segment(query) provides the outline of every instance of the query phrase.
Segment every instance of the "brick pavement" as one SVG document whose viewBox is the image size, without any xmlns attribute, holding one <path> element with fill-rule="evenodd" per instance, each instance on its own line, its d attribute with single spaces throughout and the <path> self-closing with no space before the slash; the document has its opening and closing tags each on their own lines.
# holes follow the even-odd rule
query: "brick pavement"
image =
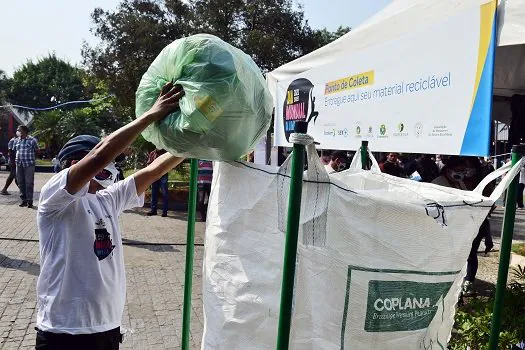
<svg viewBox="0 0 525 350">
<path fill-rule="evenodd" d="M 180 349 L 181 335 L 184 276 L 186 223 L 182 214 L 170 213 L 168 218 L 144 216 L 146 210 L 138 210 L 125 213 L 121 218 L 125 247 L 124 246 L 127 280 L 127 300 L 122 323 L 123 328 L 129 330 L 127 339 L 121 349 Z M 0 196 L 0 349 L 25 349 L 34 348 L 35 337 L 36 301 L 35 290 L 39 267 L 38 235 L 36 225 L 36 210 L 17 207 L 18 200 L 13 183 L 10 189 L 13 195 L 9 196 Z M 203 324 L 201 284 L 203 247 L 197 246 L 195 252 L 192 301 L 191 344 L 194 349 L 200 348 Z M 51 175 L 47 174 L 36 174 L 35 184 L 36 198 L 39 190 Z M 196 223 L 196 243 L 203 243 L 204 223 Z M 4 185 L 7 174 L 4 170 L 0 174 L 0 185 Z M 170 243 L 174 245 L 157 245 L 148 243 Z"/>
</svg>

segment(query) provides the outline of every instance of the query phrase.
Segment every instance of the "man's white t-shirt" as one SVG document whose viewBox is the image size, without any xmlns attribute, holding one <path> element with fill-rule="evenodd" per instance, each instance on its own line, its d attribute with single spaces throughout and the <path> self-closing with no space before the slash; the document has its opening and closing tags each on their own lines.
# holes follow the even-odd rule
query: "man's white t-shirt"
<svg viewBox="0 0 525 350">
<path fill-rule="evenodd" d="M 131 176 L 94 194 L 88 193 L 88 184 L 77 193 L 73 195 L 66 191 L 68 168 L 51 178 L 42 189 L 39 202 L 37 219 L 40 243 L 40 262 L 41 270 L 37 285 L 38 310 L 37 327 L 42 330 L 56 333 L 85 334 L 103 332 L 120 327 L 125 300 L 126 286 L 122 240 L 119 225 L 119 216 L 124 210 L 143 205 L 144 197 L 137 195 L 134 178 Z"/>
</svg>

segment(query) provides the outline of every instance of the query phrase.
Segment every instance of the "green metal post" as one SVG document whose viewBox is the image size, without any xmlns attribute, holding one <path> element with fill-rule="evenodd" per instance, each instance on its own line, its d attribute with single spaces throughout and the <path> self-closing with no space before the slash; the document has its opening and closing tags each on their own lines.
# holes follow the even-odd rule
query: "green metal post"
<svg viewBox="0 0 525 350">
<path fill-rule="evenodd" d="M 518 178 L 516 176 L 507 190 L 504 218 L 502 232 L 500 254 L 496 291 L 491 324 L 491 331 L 489 345 L 489 350 L 498 350 L 499 336 L 501 325 L 501 316 L 506 288 L 513 234 L 514 228 L 516 207 L 517 187 Z M 512 147 L 512 165 L 516 164 L 523 156 L 525 149 L 525 145 L 521 145 Z"/>
<path fill-rule="evenodd" d="M 182 336 L 182 349 L 185 350 L 189 349 L 190 320 L 191 316 L 192 281 L 193 264 L 194 256 L 194 246 L 195 224 L 196 209 L 197 189 L 198 161 L 197 159 L 191 159 L 190 180 L 188 204 L 187 233 L 186 255 L 185 270 L 184 296 L 183 313 Z"/>
<path fill-rule="evenodd" d="M 277 346 L 277 350 L 286 350 L 289 346 L 289 339 L 291 323 L 296 261 L 301 206 L 302 188 L 302 181 L 304 169 L 305 151 L 305 145 L 294 144 L 292 156 L 290 188 L 289 194 L 286 238 L 285 245 L 282 282 L 281 289 L 280 311 L 278 327 Z M 296 122 L 295 127 L 295 133 L 307 133 L 307 122 Z"/>
<path fill-rule="evenodd" d="M 361 155 L 362 169 L 367 170 L 368 170 L 369 166 L 368 150 L 368 141 L 362 141 L 362 144 L 360 149 Z"/>
</svg>

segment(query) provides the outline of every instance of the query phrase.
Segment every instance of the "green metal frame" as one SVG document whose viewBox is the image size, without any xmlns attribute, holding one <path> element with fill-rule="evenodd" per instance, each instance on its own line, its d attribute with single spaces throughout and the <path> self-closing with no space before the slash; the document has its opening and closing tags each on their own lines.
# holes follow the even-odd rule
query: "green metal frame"
<svg viewBox="0 0 525 350">
<path fill-rule="evenodd" d="M 510 261 L 511 248 L 514 228 L 516 208 L 517 188 L 518 179 L 516 176 L 507 190 L 504 218 L 502 232 L 500 255 L 495 298 L 493 309 L 489 347 L 490 350 L 494 350 L 498 349 L 499 337 L 501 326 L 501 321 L 502 311 Z M 521 145 L 512 147 L 512 165 L 515 165 L 523 156 L 525 149 L 525 145 Z"/>
<path fill-rule="evenodd" d="M 281 289 L 280 310 L 277 341 L 277 349 L 282 350 L 288 349 L 291 324 L 294 288 L 299 225 L 300 225 L 300 217 L 302 193 L 302 184 L 305 159 L 305 145 L 294 144 L 292 155 L 290 189 L 288 203 L 288 210 L 287 225 L 282 280 Z M 296 122 L 295 127 L 295 132 L 305 134 L 307 130 L 307 122 Z"/>
<path fill-rule="evenodd" d="M 361 157 L 362 169 L 364 170 L 368 170 L 369 166 L 368 149 L 368 141 L 362 141 L 361 148 L 360 147 Z"/>
<path fill-rule="evenodd" d="M 190 164 L 190 182 L 188 203 L 187 236 L 185 270 L 184 296 L 183 313 L 182 336 L 182 349 L 185 350 L 189 349 L 190 320 L 191 316 L 192 279 L 193 274 L 194 248 L 195 224 L 197 192 L 198 159 L 191 159 Z"/>
</svg>

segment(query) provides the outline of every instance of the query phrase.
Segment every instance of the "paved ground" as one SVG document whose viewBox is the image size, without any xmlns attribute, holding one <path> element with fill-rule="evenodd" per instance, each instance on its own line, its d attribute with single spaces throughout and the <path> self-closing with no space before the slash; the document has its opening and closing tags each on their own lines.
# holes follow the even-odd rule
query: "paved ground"
<svg viewBox="0 0 525 350">
<path fill-rule="evenodd" d="M 129 330 L 131 334 L 122 349 L 173 349 L 180 348 L 182 321 L 186 223 L 181 215 L 170 214 L 168 218 L 144 216 L 145 211 L 124 213 L 122 220 L 128 291 L 126 307 L 123 318 L 123 327 Z M 0 196 L 0 349 L 23 349 L 34 348 L 35 336 L 34 332 L 36 312 L 35 285 L 39 270 L 38 237 L 35 216 L 37 211 L 18 207 L 16 194 L 11 196 Z M 201 281 L 203 247 L 196 247 L 193 280 L 193 307 L 191 329 L 191 344 L 194 349 L 200 348 L 203 323 Z M 196 243 L 203 244 L 204 223 L 196 223 Z M 37 173 L 35 187 L 39 190 L 50 175 Z M 0 174 L 0 184 L 3 185 L 8 174 L 4 170 Z M 14 183 L 10 188 L 14 193 Z"/>
<path fill-rule="evenodd" d="M 170 213 L 170 218 L 152 217 L 145 217 L 145 209 L 123 214 L 122 221 L 128 289 L 126 307 L 123 319 L 123 327 L 129 330 L 130 335 L 124 344 L 123 349 L 157 349 L 180 348 L 182 318 L 186 223 L 182 214 Z M 23 349 L 34 348 L 35 294 L 35 285 L 39 270 L 38 236 L 35 219 L 36 210 L 17 207 L 17 195 L 0 196 L 0 349 Z M 193 308 L 191 330 L 192 348 L 200 348 L 203 323 L 201 281 L 203 247 L 196 247 L 195 264 L 193 275 Z M 480 254 L 480 269 L 478 275 L 481 288 L 491 288 L 496 279 L 498 258 L 499 240 L 503 211 L 499 207 L 490 219 L 497 251 L 486 256 Z M 518 212 L 516 221 L 515 238 L 520 241 L 525 241 L 525 212 Z M 203 244 L 204 223 L 196 223 L 196 244 Z M 40 189 L 50 175 L 37 173 L 35 188 Z M 0 185 L 4 184 L 7 173 L 2 171 L 0 175 Z M 16 188 L 12 184 L 11 191 Z"/>
</svg>

